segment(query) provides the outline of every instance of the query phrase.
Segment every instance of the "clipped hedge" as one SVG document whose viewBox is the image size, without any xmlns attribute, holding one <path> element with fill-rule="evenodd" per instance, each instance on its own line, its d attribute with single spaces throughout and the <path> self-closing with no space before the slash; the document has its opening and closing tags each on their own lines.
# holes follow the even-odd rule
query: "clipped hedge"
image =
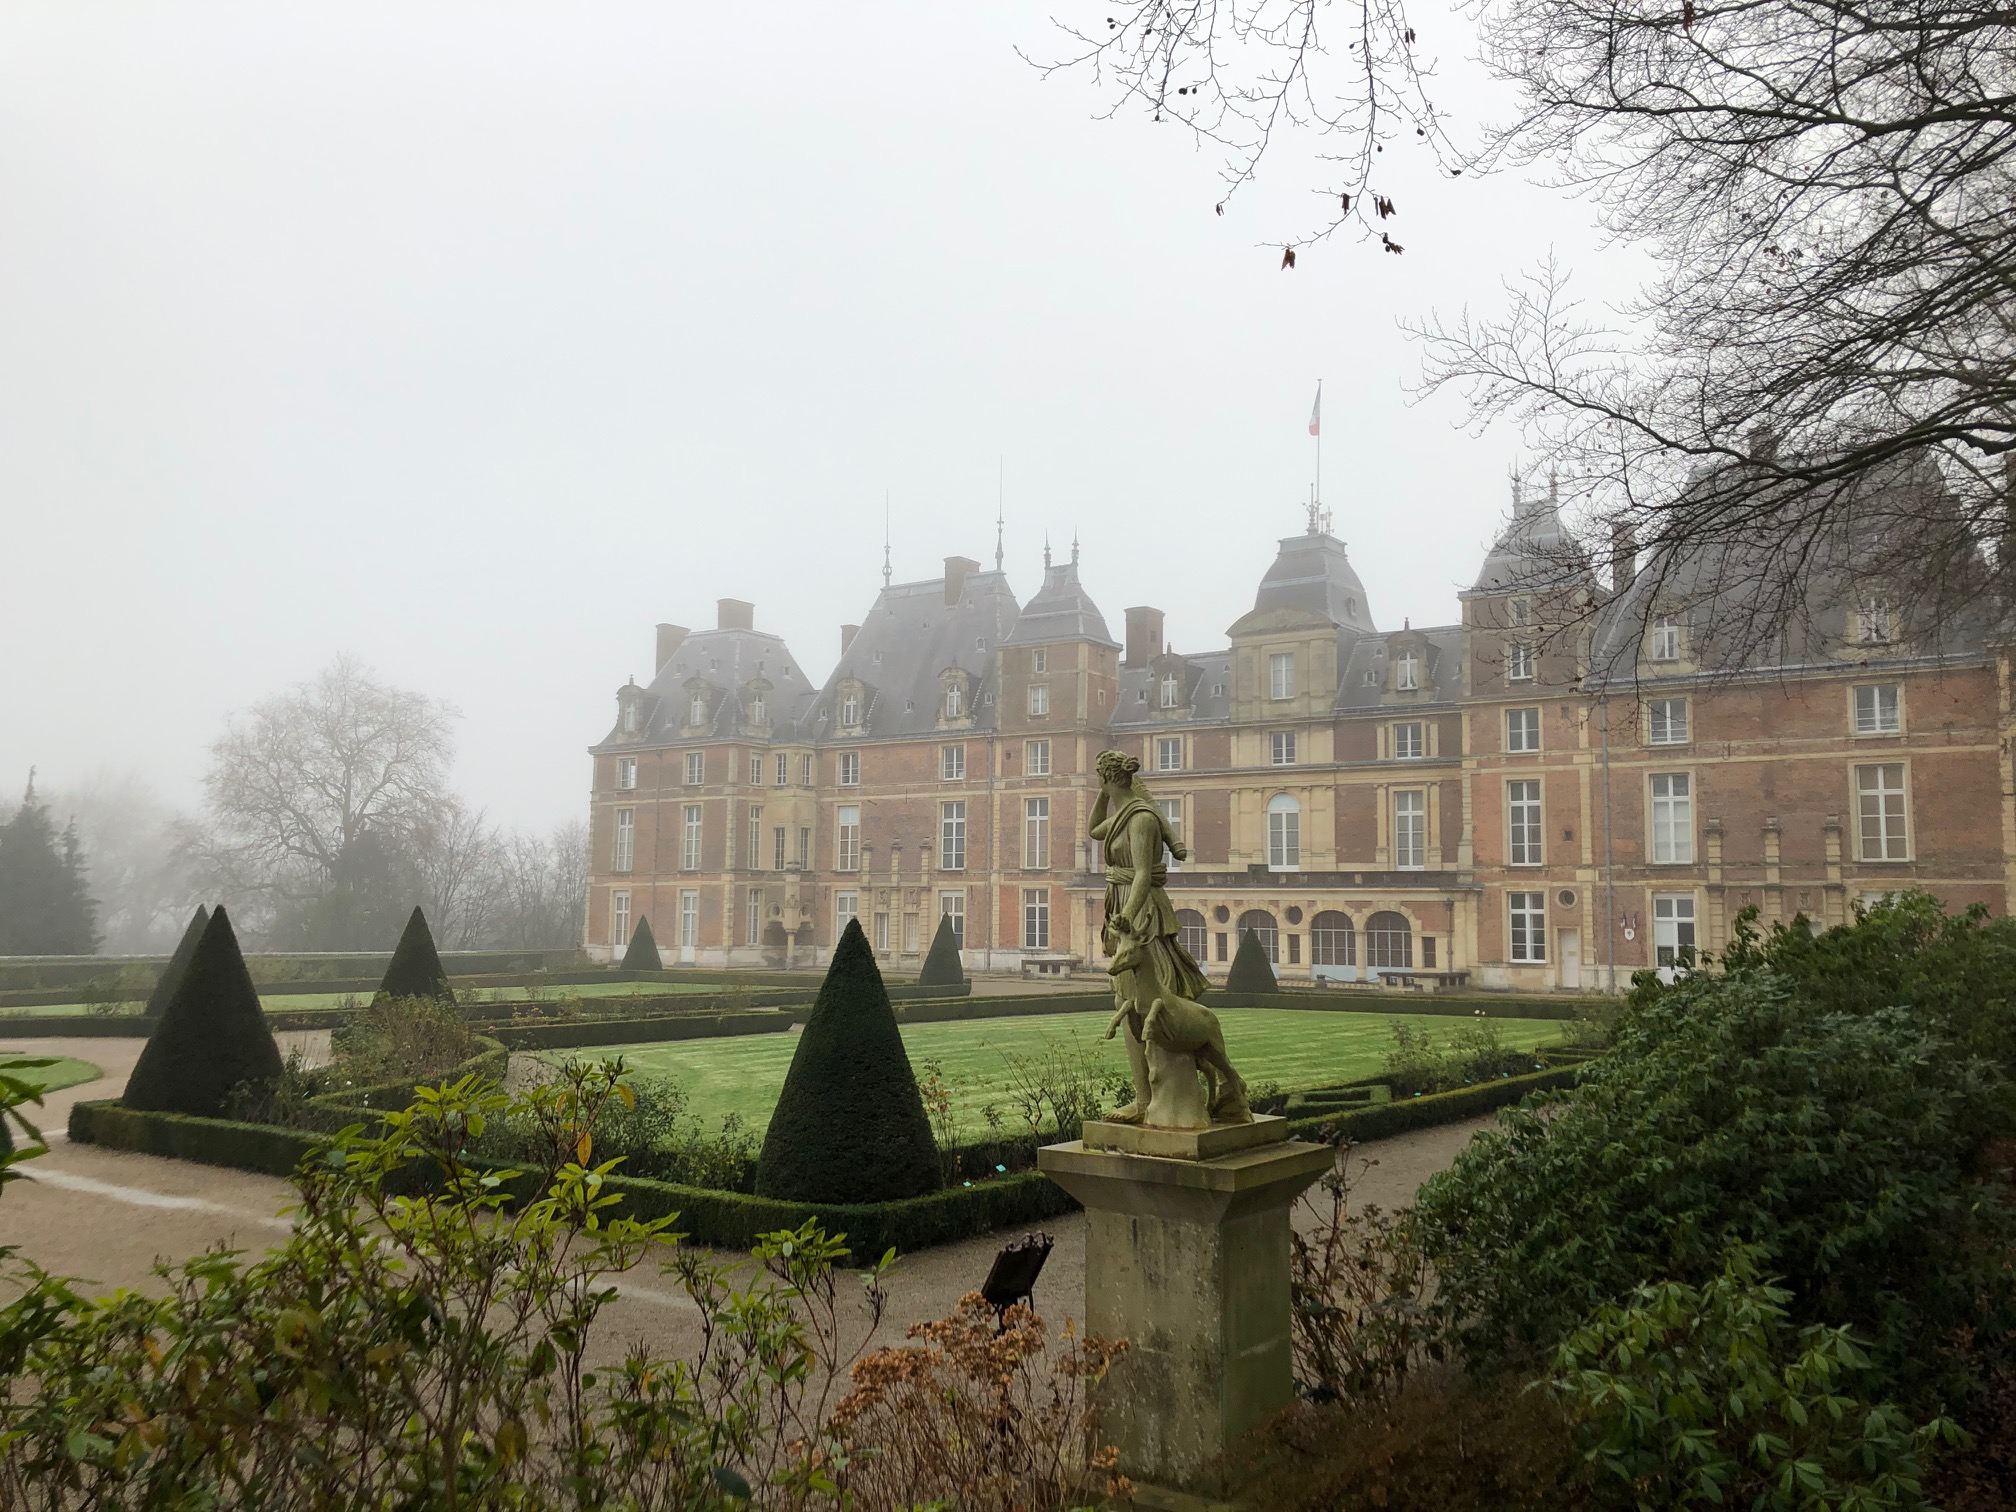
<svg viewBox="0 0 2016 1512">
<path fill-rule="evenodd" d="M 1328 1141 L 1344 1137 L 1360 1143 L 1477 1117 L 1521 1101 L 1529 1093 L 1571 1086 L 1579 1074 L 1579 1065 L 1566 1065 L 1443 1092 L 1374 1104 L 1362 1109 L 1290 1118 L 1290 1135 Z"/>
<path fill-rule="evenodd" d="M 349 1087 L 311 1099 L 312 1106 L 333 1111 L 363 1110 L 394 1111 L 406 1108 L 412 1101 L 416 1078 L 406 1077 L 369 1086 Z M 508 1070 L 509 1049 L 495 1037 L 476 1036 L 479 1052 L 445 1071 L 418 1079 L 426 1084 L 451 1083 L 473 1075 L 502 1082 Z"/>
<path fill-rule="evenodd" d="M 558 1020 L 548 1023 L 498 1024 L 485 1031 L 491 1038 L 512 1049 L 559 1049 L 731 1036 L 789 1031 L 796 1016 L 771 1009 L 745 1012 L 594 1020 Z"/>
<path fill-rule="evenodd" d="M 180 1114 L 139 1112 L 110 1099 L 74 1103 L 68 1119 L 69 1138 L 74 1142 L 285 1177 L 291 1175 L 302 1158 L 322 1142 L 322 1136 L 288 1128 L 223 1119 L 199 1118 Z"/>
</svg>

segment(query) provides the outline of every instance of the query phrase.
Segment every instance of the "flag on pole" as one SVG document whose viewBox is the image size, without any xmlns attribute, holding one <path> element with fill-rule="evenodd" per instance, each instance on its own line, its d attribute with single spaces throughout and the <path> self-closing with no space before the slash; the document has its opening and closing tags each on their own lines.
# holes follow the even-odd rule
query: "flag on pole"
<svg viewBox="0 0 2016 1512">
<path fill-rule="evenodd" d="M 1308 432 L 1313 438 L 1320 435 L 1321 382 L 1319 379 L 1315 399 L 1308 424 Z"/>
</svg>

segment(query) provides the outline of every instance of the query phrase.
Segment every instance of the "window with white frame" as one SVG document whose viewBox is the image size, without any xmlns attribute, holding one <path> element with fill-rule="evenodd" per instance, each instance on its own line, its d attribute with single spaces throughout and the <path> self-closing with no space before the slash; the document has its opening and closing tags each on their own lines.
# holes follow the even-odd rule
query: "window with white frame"
<svg viewBox="0 0 2016 1512">
<path fill-rule="evenodd" d="M 750 945 L 760 945 L 764 894 L 760 887 L 752 887 L 747 892 L 745 925 L 746 929 L 745 942 Z"/>
<path fill-rule="evenodd" d="M 1681 652 L 1681 628 L 1678 619 L 1672 616 L 1660 616 L 1654 619 L 1650 629 L 1650 659 L 1656 662 L 1679 661 Z"/>
<path fill-rule="evenodd" d="M 1392 754 L 1395 759 L 1419 759 L 1425 756 L 1424 725 L 1418 721 L 1392 725 Z"/>
<path fill-rule="evenodd" d="M 835 895 L 835 944 L 845 932 L 848 924 L 858 918 L 859 906 L 859 893 L 854 891 L 837 891 Z"/>
<path fill-rule="evenodd" d="M 1393 856 L 1395 869 L 1424 869 L 1426 856 L 1426 794 L 1418 790 L 1397 792 L 1394 796 L 1393 819 Z"/>
<path fill-rule="evenodd" d="M 1203 914 L 1189 909 L 1178 909 L 1176 914 L 1179 927 L 1179 942 L 1194 961 L 1201 963 L 1208 957 L 1207 924 Z"/>
<path fill-rule="evenodd" d="M 1179 735 L 1169 737 L 1157 737 L 1155 744 L 1155 768 L 1159 771 L 1171 771 L 1180 770 L 1183 765 L 1183 740 Z"/>
<path fill-rule="evenodd" d="M 860 866 L 861 811 L 859 805 L 840 805 L 836 811 L 836 836 L 835 869 L 844 872 L 858 871 Z"/>
<path fill-rule="evenodd" d="M 1694 857 L 1691 776 L 1685 773 L 1661 773 L 1650 775 L 1652 861 L 1656 864 L 1692 864 Z"/>
<path fill-rule="evenodd" d="M 958 781 L 964 779 L 966 772 L 966 751 L 964 745 L 947 745 L 941 748 L 941 780 Z"/>
<path fill-rule="evenodd" d="M 1647 706 L 1647 742 L 1656 745 L 1686 744 L 1690 738 L 1688 701 L 1684 698 L 1652 699 Z"/>
<path fill-rule="evenodd" d="M 1047 776 L 1051 774 L 1051 756 L 1050 741 L 1046 739 L 1025 741 L 1025 757 L 1024 762 L 1025 776 Z"/>
<path fill-rule="evenodd" d="M 1047 869 L 1050 864 L 1050 800 L 1046 797 L 1024 799 L 1023 866 L 1028 869 Z"/>
<path fill-rule="evenodd" d="M 1511 961 L 1521 963 L 1543 963 L 1546 959 L 1545 892 L 1540 891 L 1522 891 L 1507 893 L 1509 917 L 1509 957 Z"/>
<path fill-rule="evenodd" d="M 620 790 L 634 790 L 637 786 L 637 776 L 638 768 L 637 759 L 633 757 L 618 758 L 616 766 L 616 787 Z"/>
<path fill-rule="evenodd" d="M 696 948 L 698 943 L 699 893 L 693 889 L 680 892 L 679 943 L 682 949 L 689 950 Z"/>
<path fill-rule="evenodd" d="M 840 722 L 843 727 L 851 727 L 858 726 L 860 722 L 861 705 L 859 696 L 850 691 L 842 698 L 840 712 Z"/>
<path fill-rule="evenodd" d="M 620 722 L 623 733 L 634 733 L 639 729 L 640 713 L 636 700 L 629 700 L 622 705 Z"/>
<path fill-rule="evenodd" d="M 964 949 L 965 891 L 942 891 L 939 895 L 940 912 L 941 918 L 950 919 L 956 947 Z"/>
<path fill-rule="evenodd" d="M 1532 623 L 1532 600 L 1527 597 L 1515 597 L 1510 602 L 1510 622 L 1516 626 L 1525 626 Z"/>
<path fill-rule="evenodd" d="M 614 838 L 612 850 L 612 869 L 617 872 L 627 872 L 632 869 L 634 853 L 634 832 L 635 810 L 627 807 L 615 810 Z"/>
<path fill-rule="evenodd" d="M 1511 642 L 1506 647 L 1506 664 L 1508 681 L 1527 681 L 1533 679 L 1535 662 L 1533 647 L 1525 642 Z"/>
<path fill-rule="evenodd" d="M 1171 835 L 1180 843 L 1183 839 L 1183 798 L 1155 799 L 1156 806 L 1167 823 Z M 1172 853 L 1166 857 L 1167 871 L 1181 870 L 1181 864 Z"/>
<path fill-rule="evenodd" d="M 1176 709 L 1180 704 L 1181 683 L 1177 674 L 1172 672 L 1163 674 L 1160 680 L 1159 691 L 1159 707 L 1163 709 Z"/>
<path fill-rule="evenodd" d="M 762 694 L 758 693 L 751 696 L 748 707 L 748 721 L 753 725 L 761 726 L 767 722 L 767 703 Z"/>
<path fill-rule="evenodd" d="M 786 826 L 776 826 L 773 830 L 773 869 L 779 871 L 785 870 L 787 862 L 787 837 L 788 831 Z"/>
<path fill-rule="evenodd" d="M 964 870 L 966 863 L 966 803 L 962 801 L 941 802 L 940 867 L 944 870 Z"/>
<path fill-rule="evenodd" d="M 763 809 L 759 806 L 752 806 L 748 809 L 746 835 L 746 867 L 757 870 L 761 865 L 761 850 Z"/>
<path fill-rule="evenodd" d="M 801 756 L 800 773 L 800 785 L 810 787 L 814 785 L 815 773 L 815 757 L 809 754 Z"/>
<path fill-rule="evenodd" d="M 1032 653 L 1032 661 L 1031 668 L 1034 673 L 1040 674 L 1047 672 L 1047 649 L 1035 649 Z"/>
<path fill-rule="evenodd" d="M 1885 735 L 1901 733 L 1901 685 L 1889 684 L 1857 687 L 1853 690 L 1855 731 L 1856 735 Z"/>
<path fill-rule="evenodd" d="M 860 753 L 855 751 L 848 751 L 838 754 L 838 785 L 845 786 L 859 785 L 860 779 Z"/>
<path fill-rule="evenodd" d="M 1505 749 L 1509 752 L 1538 752 L 1541 747 L 1541 733 L 1540 710 L 1536 708 L 1507 709 L 1505 716 Z"/>
<path fill-rule="evenodd" d="M 1023 948 L 1033 950 L 1048 949 L 1050 944 L 1050 898 L 1047 888 L 1023 889 Z"/>
<path fill-rule="evenodd" d="M 1861 765 L 1854 768 L 1858 814 L 1860 860 L 1870 861 L 1899 861 L 1909 859 L 1905 767 L 1900 763 Z"/>
<path fill-rule="evenodd" d="M 796 856 L 797 864 L 801 870 L 809 868 L 811 863 L 811 851 L 812 829 L 808 826 L 800 826 L 797 833 L 797 851 Z"/>
<path fill-rule="evenodd" d="M 1270 799 L 1267 811 L 1268 833 L 1268 863 L 1271 870 L 1281 871 L 1298 869 L 1300 864 L 1300 811 L 1298 802 L 1290 795 L 1282 794 Z"/>
<path fill-rule="evenodd" d="M 1542 784 L 1537 779 L 1511 781 L 1506 784 L 1509 846 L 1508 855 L 1509 865 L 1536 866 L 1544 864 L 1544 834 L 1542 820 Z"/>
<path fill-rule="evenodd" d="M 963 687 L 956 682 L 946 686 L 944 698 L 944 713 L 947 718 L 961 718 L 964 710 Z"/>
<path fill-rule="evenodd" d="M 1271 764 L 1278 766 L 1292 765 L 1296 763 L 1297 742 L 1295 731 L 1276 731 L 1270 733 L 1270 748 Z"/>
<path fill-rule="evenodd" d="M 706 723 L 708 711 L 707 699 L 704 693 L 696 693 L 690 698 L 688 724 L 697 726 Z"/>
<path fill-rule="evenodd" d="M 1856 617 L 1858 624 L 1858 641 L 1865 646 L 1885 645 L 1896 640 L 1896 613 L 1884 600 L 1874 597 L 1865 597 L 1859 605 Z"/>
<path fill-rule="evenodd" d="M 698 804 L 687 804 L 683 809 L 681 865 L 684 870 L 697 870 L 701 867 L 703 826 L 703 807 Z"/>
<path fill-rule="evenodd" d="M 774 785 L 781 787 L 788 785 L 789 758 L 787 754 L 780 753 L 775 756 L 774 775 Z"/>
<path fill-rule="evenodd" d="M 620 949 L 627 946 L 630 933 L 631 913 L 631 892 L 627 889 L 618 889 L 611 892 L 611 920 L 610 943 L 613 949 Z"/>
<path fill-rule="evenodd" d="M 889 914 L 884 911 L 878 911 L 874 916 L 873 945 L 877 953 L 886 953 L 889 948 Z"/>
<path fill-rule="evenodd" d="M 1293 652 L 1277 652 L 1269 655 L 1269 683 L 1270 699 L 1283 700 L 1292 698 L 1296 692 L 1295 669 L 1295 658 Z"/>
<path fill-rule="evenodd" d="M 704 752 L 694 751 L 686 753 L 684 764 L 684 783 L 688 786 L 704 785 Z"/>
<path fill-rule="evenodd" d="M 1402 654 L 1394 659 L 1394 688 L 1400 691 L 1413 691 L 1419 689 L 1420 660 L 1412 651 Z"/>
<path fill-rule="evenodd" d="M 1027 706 L 1029 715 L 1033 717 L 1046 717 L 1049 711 L 1048 684 L 1036 683 L 1030 685 L 1027 690 Z"/>
<path fill-rule="evenodd" d="M 748 781 L 751 786 L 758 786 L 762 785 L 764 764 L 760 753 L 752 753 L 749 758 Z"/>
</svg>

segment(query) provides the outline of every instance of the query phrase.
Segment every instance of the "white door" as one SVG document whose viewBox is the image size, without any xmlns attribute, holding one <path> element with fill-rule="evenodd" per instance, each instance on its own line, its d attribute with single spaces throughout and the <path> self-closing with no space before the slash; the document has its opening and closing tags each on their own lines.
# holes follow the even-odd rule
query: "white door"
<svg viewBox="0 0 2016 1512">
<path fill-rule="evenodd" d="M 698 892 L 689 890 L 680 894 L 679 948 L 681 961 L 690 964 L 696 959 L 698 923 Z"/>
<path fill-rule="evenodd" d="M 1656 970 L 1661 980 L 1671 983 L 1681 969 L 1690 968 L 1696 960 L 1695 897 L 1690 894 L 1655 894 L 1653 898 L 1653 940 Z"/>
<path fill-rule="evenodd" d="M 1556 942 L 1559 959 L 1559 985 L 1564 989 L 1579 990 L 1582 985 L 1581 939 L 1579 928 L 1561 928 L 1556 930 Z"/>
</svg>

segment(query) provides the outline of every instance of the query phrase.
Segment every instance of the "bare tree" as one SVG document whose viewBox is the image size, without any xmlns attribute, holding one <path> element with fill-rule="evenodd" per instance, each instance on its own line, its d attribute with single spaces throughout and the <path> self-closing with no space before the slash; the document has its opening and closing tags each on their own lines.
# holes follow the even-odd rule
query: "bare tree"
<svg viewBox="0 0 2016 1512">
<path fill-rule="evenodd" d="M 423 890 L 422 902 L 438 945 L 451 949 L 474 949 L 489 939 L 503 884 L 502 850 L 504 843 L 485 822 L 482 812 L 469 810 L 459 799 L 449 797 L 439 815 L 415 838 L 414 856 Z"/>
<path fill-rule="evenodd" d="M 490 943 L 503 948 L 552 949 L 579 947 L 582 939 L 588 872 L 587 826 L 581 822 L 569 822 L 546 837 L 512 835 L 496 848 L 497 886 Z"/>
<path fill-rule="evenodd" d="M 198 897 L 196 879 L 178 844 L 178 818 L 139 773 L 99 771 L 77 785 L 51 792 L 46 798 L 52 812 L 75 826 L 81 849 L 89 861 L 91 893 L 98 904 L 98 919 L 105 936 L 102 949 L 111 954 L 142 954 L 172 949 Z"/>
</svg>

